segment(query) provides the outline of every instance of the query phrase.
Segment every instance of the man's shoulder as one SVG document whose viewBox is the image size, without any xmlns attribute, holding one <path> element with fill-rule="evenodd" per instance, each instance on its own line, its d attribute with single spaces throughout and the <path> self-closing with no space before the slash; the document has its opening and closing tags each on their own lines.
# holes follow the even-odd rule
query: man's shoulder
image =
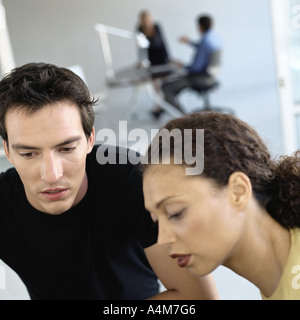
<svg viewBox="0 0 300 320">
<path fill-rule="evenodd" d="M 6 185 L 8 184 L 15 183 L 19 178 L 18 174 L 15 168 L 13 167 L 12 167 L 1 173 L 0 174 L 0 186 L 4 184 Z"/>
<path fill-rule="evenodd" d="M 134 151 L 130 150 L 130 149 L 117 146 L 107 145 L 95 145 L 92 151 L 88 156 L 87 167 L 87 175 L 101 175 L 101 177 L 107 177 L 112 178 L 114 175 L 120 179 L 122 176 L 126 176 L 134 174 L 140 176 L 141 174 L 139 167 L 140 159 L 140 155 Z"/>
<path fill-rule="evenodd" d="M 208 45 L 209 45 L 213 47 L 213 49 L 218 50 L 222 49 L 222 42 L 220 36 L 213 30 L 209 30 L 207 33 L 206 41 Z"/>
<path fill-rule="evenodd" d="M 18 174 L 15 168 L 10 168 L 0 174 L 0 193 L 2 201 L 3 203 L 3 198 L 9 199 L 10 198 L 15 194 L 20 195 L 20 192 L 22 192 L 22 183 Z"/>
<path fill-rule="evenodd" d="M 141 155 L 137 152 L 127 148 L 119 146 L 107 145 L 95 145 L 92 151 L 88 156 L 90 162 L 96 163 L 100 165 L 113 165 L 113 167 L 127 166 L 130 167 L 137 167 L 139 164 L 141 159 Z"/>
</svg>

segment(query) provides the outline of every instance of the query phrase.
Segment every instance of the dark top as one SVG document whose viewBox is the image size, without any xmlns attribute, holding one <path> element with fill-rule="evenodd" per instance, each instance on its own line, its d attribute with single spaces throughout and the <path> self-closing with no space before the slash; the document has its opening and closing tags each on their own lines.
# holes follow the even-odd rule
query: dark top
<svg viewBox="0 0 300 320">
<path fill-rule="evenodd" d="M 169 57 L 165 42 L 160 28 L 158 24 L 155 24 L 155 32 L 154 36 L 150 37 L 146 36 L 150 43 L 148 50 L 148 58 L 152 66 L 153 65 L 158 65 L 165 64 L 169 62 Z M 139 27 L 139 31 L 143 33 L 143 31 L 141 27 Z"/>
<path fill-rule="evenodd" d="M 15 169 L 9 169 L 0 175 L 0 258 L 18 274 L 25 284 L 32 299 L 145 299 L 158 293 L 158 287 L 157 278 L 147 261 L 143 248 L 155 244 L 157 237 L 157 231 L 154 227 L 150 216 L 144 207 L 141 175 L 136 166 L 129 164 L 108 164 L 100 165 L 96 159 L 97 146 L 87 158 L 86 167 L 88 179 L 88 191 L 80 203 L 60 215 L 53 215 L 42 213 L 31 206 L 26 198 L 23 185 Z"/>
</svg>

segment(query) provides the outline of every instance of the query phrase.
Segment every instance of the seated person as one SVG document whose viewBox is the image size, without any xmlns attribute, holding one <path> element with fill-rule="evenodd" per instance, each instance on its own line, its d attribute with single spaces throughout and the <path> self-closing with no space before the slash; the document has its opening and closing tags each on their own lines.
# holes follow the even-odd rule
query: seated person
<svg viewBox="0 0 300 320">
<path fill-rule="evenodd" d="M 193 42 L 186 36 L 181 37 L 179 41 L 192 45 L 196 51 L 192 61 L 188 66 L 183 66 L 187 73 L 176 77 L 172 77 L 163 83 L 162 88 L 165 98 L 165 100 L 182 112 L 183 111 L 178 101 L 177 96 L 183 89 L 201 85 L 211 85 L 214 81 L 212 75 L 210 75 L 207 69 L 212 53 L 216 51 L 220 51 L 222 47 L 220 39 L 212 29 L 213 22 L 211 17 L 207 16 L 200 16 L 198 19 L 199 31 L 204 35 L 199 43 Z"/>
<path fill-rule="evenodd" d="M 166 44 L 161 27 L 160 28 L 159 24 L 154 22 L 150 12 L 148 11 L 142 11 L 139 18 L 140 18 L 138 27 L 138 31 L 143 33 L 149 41 L 149 46 L 146 50 L 146 54 L 140 59 L 147 59 L 150 63 L 151 66 L 163 65 L 170 62 L 168 50 Z M 162 95 L 161 88 L 161 80 L 158 78 L 153 78 L 153 85 L 158 95 Z M 163 111 L 163 109 L 157 104 L 152 111 L 153 116 L 157 119 L 159 118 Z"/>
<path fill-rule="evenodd" d="M 143 11 L 140 15 L 140 21 L 138 27 L 138 31 L 142 32 L 145 35 L 149 42 L 149 46 L 147 50 L 148 52 L 148 59 L 152 66 L 155 65 L 159 65 L 169 63 L 169 56 L 165 40 L 164 39 L 163 34 L 159 25 L 159 24 L 154 22 L 151 15 L 150 11 Z"/>
</svg>

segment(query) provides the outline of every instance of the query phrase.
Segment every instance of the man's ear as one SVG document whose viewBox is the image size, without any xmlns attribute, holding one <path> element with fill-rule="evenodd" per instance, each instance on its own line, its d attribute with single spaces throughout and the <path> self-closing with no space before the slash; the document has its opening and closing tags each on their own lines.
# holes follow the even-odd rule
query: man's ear
<svg viewBox="0 0 300 320">
<path fill-rule="evenodd" d="M 242 172 L 235 172 L 230 175 L 228 182 L 228 188 L 231 202 L 238 210 L 242 210 L 243 209 L 247 206 L 250 199 L 252 195 L 252 185 L 250 180 L 248 176 Z"/>
<path fill-rule="evenodd" d="M 93 126 L 92 131 L 88 139 L 88 148 L 87 153 L 90 153 L 92 151 L 95 141 L 95 129 Z"/>
<path fill-rule="evenodd" d="M 13 164 L 9 151 L 8 142 L 4 140 L 3 141 L 3 145 L 5 153 L 6 156 L 10 163 Z"/>
</svg>

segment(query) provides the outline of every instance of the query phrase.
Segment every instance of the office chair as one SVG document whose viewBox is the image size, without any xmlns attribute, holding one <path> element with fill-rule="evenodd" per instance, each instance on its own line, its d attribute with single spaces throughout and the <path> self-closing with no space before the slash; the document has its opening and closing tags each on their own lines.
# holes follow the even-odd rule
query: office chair
<svg viewBox="0 0 300 320">
<path fill-rule="evenodd" d="M 191 89 L 199 94 L 203 99 L 204 103 L 202 108 L 194 110 L 194 112 L 203 111 L 214 111 L 218 112 L 234 114 L 234 113 L 230 108 L 212 106 L 210 100 L 210 96 L 211 92 L 212 92 L 220 86 L 220 84 L 218 80 L 217 79 L 217 75 L 219 74 L 220 68 L 221 62 L 220 64 L 221 58 L 221 51 L 214 51 L 211 55 L 209 63 L 207 69 L 208 72 L 212 77 L 210 82 L 209 80 L 207 84 L 202 84 L 202 83 L 198 85 L 196 84 L 191 87 Z"/>
</svg>

